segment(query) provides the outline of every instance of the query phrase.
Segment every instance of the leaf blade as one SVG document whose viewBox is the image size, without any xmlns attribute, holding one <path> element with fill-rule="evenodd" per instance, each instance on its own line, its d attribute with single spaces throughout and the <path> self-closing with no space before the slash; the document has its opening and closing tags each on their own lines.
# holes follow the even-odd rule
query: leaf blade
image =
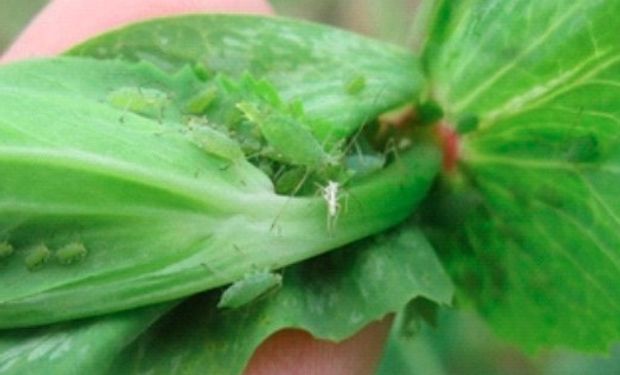
<svg viewBox="0 0 620 375">
<path fill-rule="evenodd" d="M 183 70 L 171 76 L 149 65 L 65 58 L 3 67 L 0 74 L 0 96 L 4 104 L 0 110 L 0 169 L 5 172 L 1 186 L 2 230 L 20 249 L 3 264 L 2 284 L 14 286 L 0 291 L 0 327 L 5 328 L 38 324 L 105 313 L 166 301 L 237 280 L 253 268 L 277 268 L 299 261 L 387 227 L 404 219 L 426 191 L 437 168 L 437 151 L 427 146 L 416 147 L 389 168 L 369 178 L 359 180 L 350 191 L 360 202 L 342 215 L 336 233 L 327 233 L 325 202 L 319 197 L 290 198 L 276 195 L 267 176 L 245 161 L 224 169 L 220 158 L 203 152 L 182 134 L 182 126 L 173 112 L 160 120 L 130 114 L 105 103 L 106 94 L 120 86 L 157 82 L 161 90 L 176 93 L 175 100 L 200 89 L 191 71 Z M 67 267 L 52 264 L 32 273 L 19 264 L 29 247 L 41 241 L 55 250 L 74 240 L 80 238 L 89 252 L 84 262 Z M 23 116 L 32 107 L 39 109 L 34 116 Z M 239 240 L 238 229 L 242 227 L 246 236 Z M 306 233 L 325 233 L 325 237 L 311 236 Z"/>
<path fill-rule="evenodd" d="M 169 308 L 158 306 L 116 315 L 112 315 L 99 319 L 60 324 L 46 327 L 7 331 L 3 331 L 0 335 L 0 373 L 5 375 L 29 373 L 30 374 L 61 373 L 69 375 L 84 373 L 86 371 L 90 374 L 104 374 L 109 369 L 111 361 L 118 356 L 122 349 L 131 342 L 159 316 Z"/>
<path fill-rule="evenodd" d="M 351 246 L 284 270 L 284 283 L 281 291 L 267 299 L 233 311 L 214 310 L 218 295 L 212 293 L 198 297 L 182 306 L 135 342 L 115 364 L 114 372 L 129 374 L 150 371 L 156 374 L 175 372 L 181 374 L 208 372 L 227 374 L 241 373 L 255 348 L 270 335 L 284 328 L 295 328 L 309 331 L 317 338 L 338 341 L 351 335 L 370 322 L 383 318 L 388 313 L 397 311 L 412 298 L 423 296 L 438 304 L 450 304 L 452 297 L 452 285 L 427 241 L 418 229 L 403 228 Z M 203 311 L 202 317 L 194 315 L 195 310 Z M 230 362 L 229 358 L 236 358 L 235 364 Z"/>
<path fill-rule="evenodd" d="M 423 81 L 417 60 L 412 54 L 388 44 L 378 42 L 339 30 L 294 20 L 272 17 L 216 15 L 194 15 L 140 23 L 118 31 L 105 34 L 70 50 L 67 54 L 105 59 L 123 58 L 132 61 L 149 61 L 163 68 L 174 71 L 185 65 L 198 63 L 209 72 L 221 72 L 237 78 L 247 71 L 255 76 L 267 79 L 275 85 L 286 101 L 295 98 L 303 102 L 307 113 L 319 121 L 328 124 L 318 130 L 320 137 L 350 135 L 362 123 L 392 108 L 395 103 L 402 103 L 414 98 L 422 89 Z M 346 89 L 351 80 L 364 77 L 365 87 L 361 94 L 349 95 Z"/>
<path fill-rule="evenodd" d="M 444 203 L 443 214 L 431 216 L 429 228 L 453 275 L 460 282 L 462 295 L 471 300 L 498 332 L 530 350 L 548 346 L 566 345 L 585 350 L 603 350 L 620 337 L 620 326 L 614 317 L 618 314 L 618 252 L 616 188 L 620 182 L 614 172 L 618 159 L 618 112 L 620 108 L 617 84 L 620 80 L 620 40 L 612 30 L 617 22 L 611 15 L 620 10 L 619 1 L 558 3 L 472 1 L 460 4 L 444 2 L 439 4 L 436 28 L 427 42 L 426 60 L 436 91 L 452 122 L 468 115 L 479 116 L 479 130 L 462 136 L 461 173 L 434 198 Z M 457 216 L 448 219 L 449 211 L 459 211 Z M 516 11 L 524 17 L 508 17 Z M 458 210 L 451 204 L 460 201 Z"/>
</svg>

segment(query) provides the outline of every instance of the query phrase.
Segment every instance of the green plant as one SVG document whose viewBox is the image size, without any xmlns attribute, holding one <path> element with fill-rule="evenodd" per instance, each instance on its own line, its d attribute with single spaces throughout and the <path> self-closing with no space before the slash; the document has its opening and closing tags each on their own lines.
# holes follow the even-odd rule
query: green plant
<svg viewBox="0 0 620 375">
<path fill-rule="evenodd" d="M 334 29 L 284 19 L 241 16 L 189 16 L 144 22 L 93 39 L 56 58 L 0 67 L 0 210 L 2 214 L 0 272 L 0 373 L 64 372 L 77 367 L 83 372 L 239 373 L 259 342 L 283 327 L 304 328 L 319 337 L 340 341 L 374 319 L 402 310 L 403 329 L 453 300 L 453 279 L 459 301 L 476 307 L 497 332 L 530 351 L 561 345 L 589 351 L 603 350 L 620 336 L 618 313 L 620 207 L 616 204 L 620 113 L 620 40 L 615 27 L 620 1 L 428 1 L 422 47 L 416 54 Z M 220 287 L 236 282 L 220 301 Z M 240 358 L 231 369 L 228 357 Z"/>
</svg>

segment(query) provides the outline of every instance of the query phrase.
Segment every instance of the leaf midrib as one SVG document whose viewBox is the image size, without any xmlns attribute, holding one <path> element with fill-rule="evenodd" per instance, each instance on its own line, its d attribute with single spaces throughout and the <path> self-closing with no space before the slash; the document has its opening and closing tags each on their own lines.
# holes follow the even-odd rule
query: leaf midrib
<svg viewBox="0 0 620 375">
<path fill-rule="evenodd" d="M 518 95 L 486 112 L 479 126 L 480 129 L 484 129 L 489 128 L 499 121 L 540 107 L 555 98 L 580 86 L 591 84 L 600 84 L 599 80 L 590 80 L 590 79 L 614 64 L 620 61 L 620 51 L 615 51 L 617 54 L 605 53 L 600 56 L 596 55 L 581 62 L 568 71 L 557 76 L 551 77 L 545 82 L 524 93 Z M 609 81 L 619 86 L 620 82 Z"/>
<path fill-rule="evenodd" d="M 51 149 L 36 147 L 22 147 L 0 146 L 0 163 L 9 163 L 13 162 L 30 163 L 38 167 L 51 166 L 98 175 L 157 189 L 196 203 L 197 210 L 210 210 L 212 215 L 213 209 L 230 211 L 232 209 L 241 209 L 238 203 L 240 199 L 233 189 L 217 188 L 217 184 L 225 187 L 224 183 L 218 184 L 211 183 L 207 184 L 200 180 L 196 181 L 176 175 L 158 173 L 156 170 L 148 169 L 120 160 L 74 149 Z M 217 200 L 207 200 L 206 197 L 217 197 Z"/>
</svg>

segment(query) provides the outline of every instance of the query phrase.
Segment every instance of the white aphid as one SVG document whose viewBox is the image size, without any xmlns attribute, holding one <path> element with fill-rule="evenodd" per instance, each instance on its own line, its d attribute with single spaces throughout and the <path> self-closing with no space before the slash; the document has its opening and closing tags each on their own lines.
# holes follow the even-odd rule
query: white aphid
<svg viewBox="0 0 620 375">
<path fill-rule="evenodd" d="M 322 188 L 322 196 L 326 203 L 327 208 L 328 222 L 328 229 L 333 229 L 333 225 L 334 226 L 341 207 L 339 202 L 340 190 L 340 183 L 330 180 L 325 187 Z"/>
</svg>

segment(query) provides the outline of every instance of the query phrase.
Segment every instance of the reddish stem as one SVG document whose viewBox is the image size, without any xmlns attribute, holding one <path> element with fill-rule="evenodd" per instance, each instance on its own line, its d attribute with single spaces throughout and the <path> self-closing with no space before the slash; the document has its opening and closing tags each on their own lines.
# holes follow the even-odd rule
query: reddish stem
<svg viewBox="0 0 620 375">
<path fill-rule="evenodd" d="M 441 122 L 436 127 L 436 135 L 440 146 L 441 146 L 443 157 L 442 164 L 444 172 L 450 172 L 454 171 L 458 163 L 460 146 L 459 141 L 459 137 L 453 128 L 449 126 L 445 123 Z"/>
</svg>

